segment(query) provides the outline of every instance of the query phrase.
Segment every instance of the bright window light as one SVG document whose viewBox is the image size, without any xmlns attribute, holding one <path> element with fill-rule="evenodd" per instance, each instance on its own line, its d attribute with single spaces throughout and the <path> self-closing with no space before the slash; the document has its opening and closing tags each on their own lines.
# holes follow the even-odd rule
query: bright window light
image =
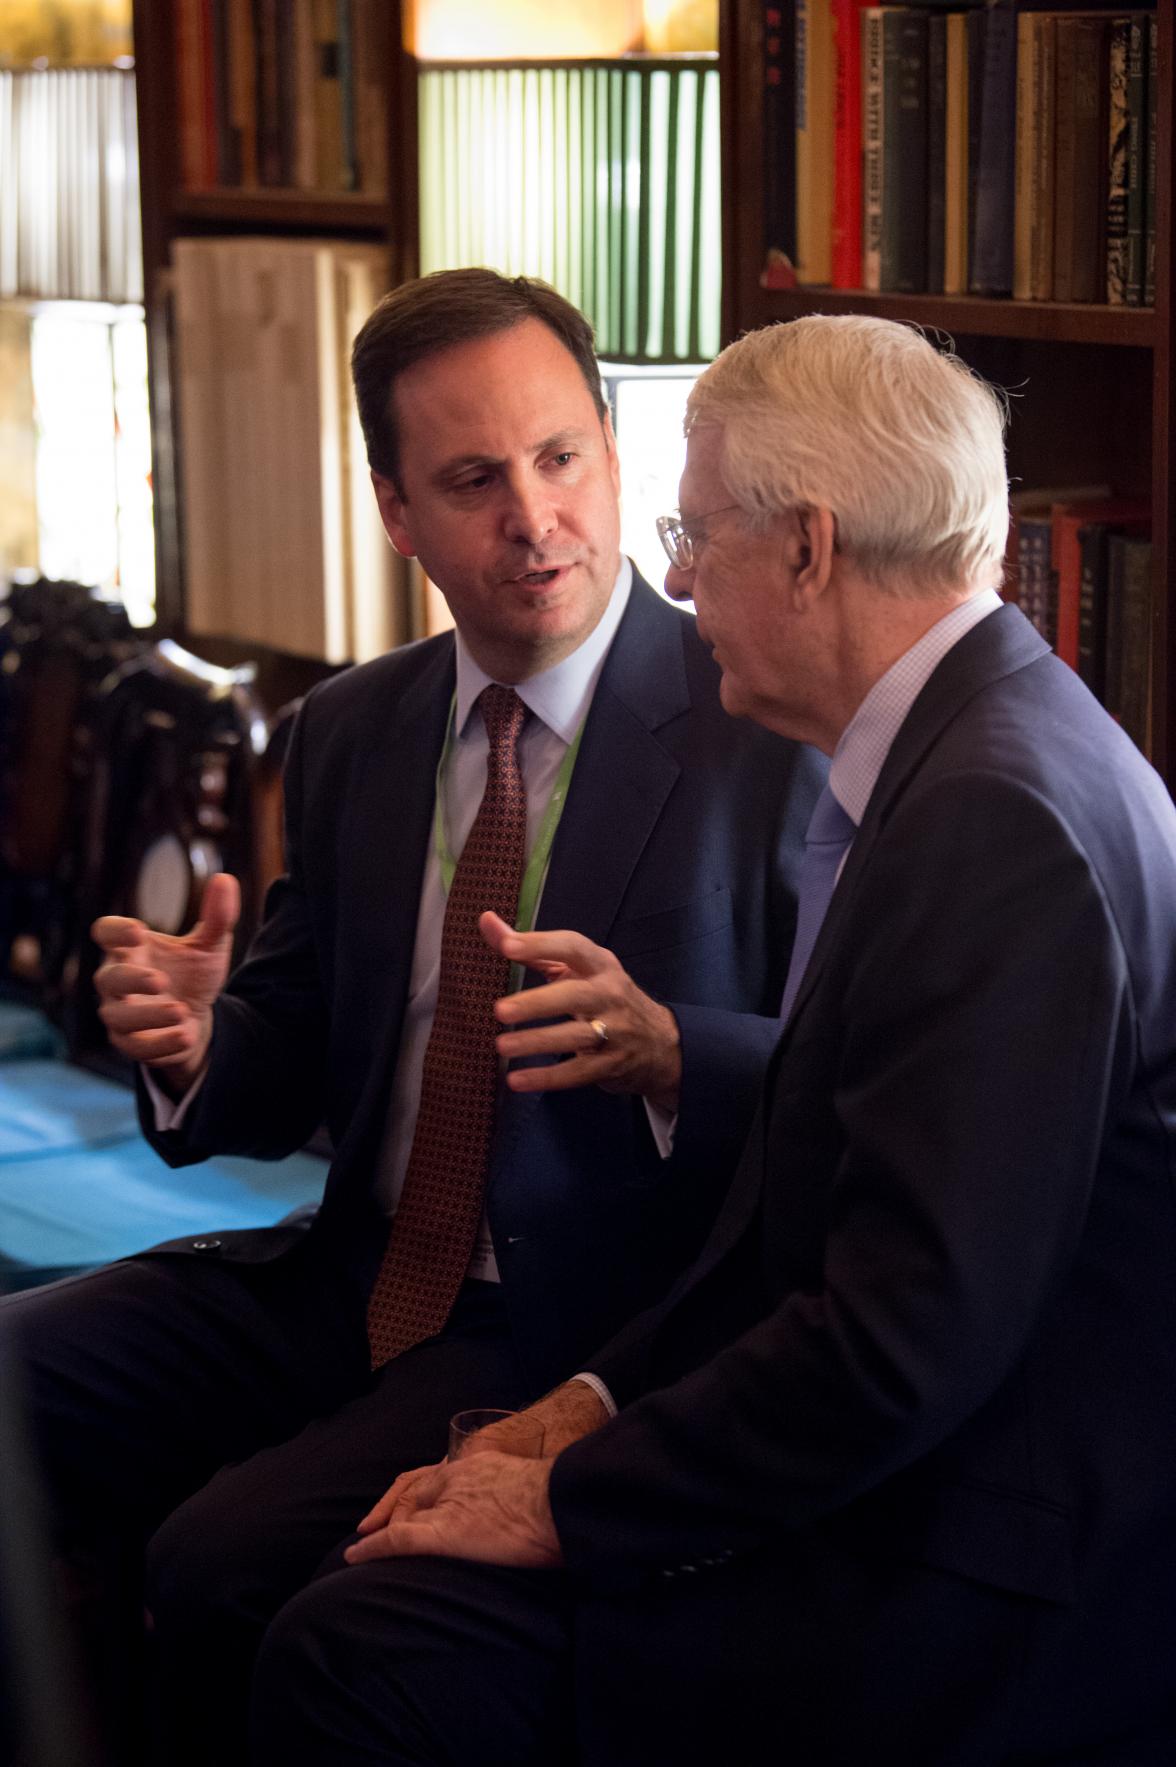
<svg viewBox="0 0 1176 1767">
<path fill-rule="evenodd" d="M 36 489 L 40 570 L 48 577 L 67 578 L 96 587 L 123 602 L 134 625 L 149 626 L 154 620 L 155 593 L 150 441 L 147 398 L 145 323 L 141 307 L 55 301 L 32 308 L 31 359 L 36 435 Z"/>
<path fill-rule="evenodd" d="M 662 593 L 667 560 L 655 528 L 656 518 L 677 508 L 679 482 L 685 463 L 686 446 L 682 428 L 687 396 L 704 365 L 678 366 L 672 369 L 601 363 L 616 432 L 622 484 L 622 547 L 650 583 Z"/>
</svg>

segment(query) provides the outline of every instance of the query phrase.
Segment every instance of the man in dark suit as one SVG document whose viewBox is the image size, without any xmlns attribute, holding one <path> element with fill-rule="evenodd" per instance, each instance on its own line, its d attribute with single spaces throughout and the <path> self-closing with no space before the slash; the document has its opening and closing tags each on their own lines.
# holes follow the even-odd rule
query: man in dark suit
<svg viewBox="0 0 1176 1767">
<path fill-rule="evenodd" d="M 725 706 L 831 753 L 830 789 L 815 812 L 783 1032 L 744 1157 L 705 1252 L 669 1295 L 534 1410 L 547 1426 L 547 1459 L 513 1458 L 510 1424 L 457 1463 L 404 1476 L 360 1526 L 361 1537 L 273 1622 L 254 1680 L 256 1763 L 587 1763 L 592 1767 L 786 1760 L 812 1767 L 1157 1767 L 1176 1758 L 1176 814 L 1163 784 L 1078 680 L 997 594 L 1008 517 L 1000 402 L 959 364 L 908 328 L 868 318 L 810 318 L 743 338 L 702 377 L 690 399 L 681 517 L 663 523 L 674 593 L 694 592 L 701 629 L 722 665 Z M 558 957 L 559 941 L 509 940 L 518 959 Z"/>
<path fill-rule="evenodd" d="M 35 1429 L 63 1534 L 91 1547 L 151 1545 L 148 1583 L 165 1760 L 223 1758 L 241 1745 L 250 1657 L 263 1625 L 401 1470 L 443 1452 L 449 1415 L 468 1402 L 515 1406 L 535 1397 L 633 1313 L 661 1295 L 706 1237 L 770 1051 L 795 911 L 795 870 L 823 768 L 818 755 L 723 718 L 715 667 L 690 620 L 655 596 L 620 555 L 615 446 L 586 321 L 545 286 L 472 270 L 431 277 L 389 295 L 358 338 L 353 367 L 377 496 L 392 544 L 419 559 L 449 599 L 458 630 L 336 677 L 309 695 L 296 725 L 286 775 L 289 866 L 243 968 L 224 986 L 237 894 L 231 878 L 213 879 L 195 932 L 173 940 L 121 919 L 100 922 L 102 1013 L 116 1047 L 144 1066 L 144 1128 L 175 1166 L 221 1150 L 280 1158 L 326 1120 L 337 1151 L 315 1221 L 170 1245 L 79 1281 L 15 1298 L 0 1310 L 0 1327 L 21 1356 Z M 516 750 L 530 856 L 518 905 L 527 924 L 578 931 L 544 1027 L 513 1033 L 529 1060 L 507 1076 L 464 1237 L 452 1229 L 456 1293 L 393 1354 L 370 1337 L 365 1312 L 397 1230 L 387 1225 L 406 1189 L 438 991 L 445 898 L 487 787 L 489 727 L 478 708 L 492 683 L 516 689 L 525 709 Z M 507 978 L 507 962 L 471 1035 L 497 1075 L 492 1004 Z M 499 946 L 509 928 L 489 919 L 486 938 Z"/>
</svg>

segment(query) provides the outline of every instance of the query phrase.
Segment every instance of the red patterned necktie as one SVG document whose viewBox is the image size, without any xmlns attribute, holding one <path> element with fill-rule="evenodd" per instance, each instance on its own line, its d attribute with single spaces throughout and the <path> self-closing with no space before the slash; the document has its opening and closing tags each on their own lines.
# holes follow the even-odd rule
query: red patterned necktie
<svg viewBox="0 0 1176 1767">
<path fill-rule="evenodd" d="M 372 1369 L 440 1330 L 449 1315 L 468 1266 L 482 1212 L 485 1177 L 499 1078 L 492 1004 L 508 990 L 509 962 L 489 949 L 478 929 L 479 914 L 490 909 L 514 925 L 526 851 L 526 800 L 516 746 L 527 708 L 512 689 L 490 684 L 477 698 L 489 739 L 486 789 L 451 882 L 443 923 L 437 1005 L 424 1059 L 418 1116 L 404 1182 L 385 1253 L 368 1303 L 367 1322 Z"/>
</svg>

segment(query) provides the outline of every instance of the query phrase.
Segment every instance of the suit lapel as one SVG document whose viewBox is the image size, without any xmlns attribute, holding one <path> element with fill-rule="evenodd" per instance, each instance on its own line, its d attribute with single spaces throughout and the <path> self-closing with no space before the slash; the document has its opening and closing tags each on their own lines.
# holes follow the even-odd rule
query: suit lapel
<svg viewBox="0 0 1176 1767">
<path fill-rule="evenodd" d="M 975 625 L 944 657 L 919 693 L 896 736 L 882 768 L 820 931 L 788 1023 L 790 1028 L 813 992 L 874 844 L 895 803 L 949 723 L 978 691 L 1048 654 L 1048 647 L 1017 608 L 1005 605 Z"/>
<path fill-rule="evenodd" d="M 605 663 L 587 719 L 571 787 L 555 840 L 536 925 L 547 929 L 572 928 L 599 944 L 605 944 L 630 880 L 681 770 L 678 762 L 658 738 L 658 729 L 689 710 L 690 700 L 680 633 L 680 617 L 635 573 L 629 603 Z"/>
<path fill-rule="evenodd" d="M 358 892 L 355 911 L 364 942 L 361 986 L 370 994 L 366 1022 L 380 1027 L 379 1048 L 370 1063 L 360 1114 L 369 1106 L 382 1110 L 401 1032 L 415 944 L 422 876 L 432 824 L 436 768 L 444 740 L 455 674 L 452 638 L 437 645 L 414 676 L 403 683 L 393 675 L 387 721 L 372 731 L 370 747 L 347 825 L 357 846 Z"/>
</svg>

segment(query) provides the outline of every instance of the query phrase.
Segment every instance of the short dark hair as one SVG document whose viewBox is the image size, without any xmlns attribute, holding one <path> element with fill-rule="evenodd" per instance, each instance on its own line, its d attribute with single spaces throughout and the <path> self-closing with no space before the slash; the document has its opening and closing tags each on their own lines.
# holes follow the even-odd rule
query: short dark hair
<svg viewBox="0 0 1176 1767">
<path fill-rule="evenodd" d="M 606 408 L 590 322 L 547 283 L 528 277 L 507 278 L 486 267 L 435 272 L 395 288 L 381 300 L 356 337 L 350 363 L 370 467 L 401 489 L 399 439 L 391 395 L 397 378 L 414 364 L 452 346 L 504 332 L 529 319 L 538 319 L 561 341 L 578 365 L 603 423 Z"/>
</svg>

